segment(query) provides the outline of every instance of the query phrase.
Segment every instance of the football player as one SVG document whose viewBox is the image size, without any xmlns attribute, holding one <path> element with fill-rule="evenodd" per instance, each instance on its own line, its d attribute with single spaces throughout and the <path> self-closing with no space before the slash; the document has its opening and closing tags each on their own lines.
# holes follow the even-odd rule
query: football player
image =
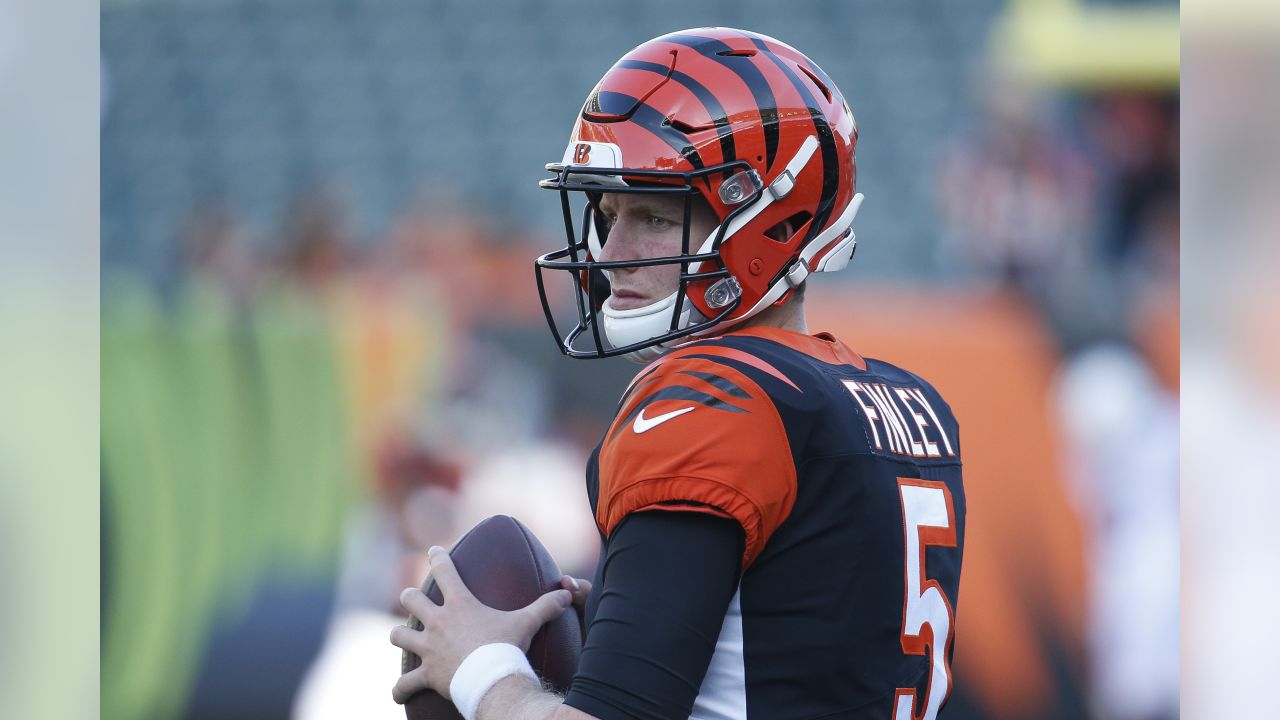
<svg viewBox="0 0 1280 720">
<path fill-rule="evenodd" d="M 955 615 L 965 524 L 958 426 L 948 405 L 924 379 L 884 361 L 863 358 L 837 339 L 807 328 L 803 298 L 808 275 L 844 268 L 855 249 L 857 124 L 838 87 L 800 51 L 767 36 L 725 28 L 700 28 L 663 35 L 630 51 L 605 74 L 583 105 L 564 154 L 541 185 L 558 193 L 568 234 L 567 247 L 536 259 L 538 283 L 550 327 L 564 354 L 585 359 L 623 355 L 647 363 L 628 387 L 587 468 L 587 492 L 604 546 L 593 581 L 564 578 L 560 589 L 518 612 L 502 613 L 475 603 L 442 549 L 432 549 L 433 572 L 446 601 L 438 608 L 414 587 L 402 594 L 403 606 L 427 625 L 423 632 L 397 627 L 391 642 L 424 657 L 421 667 L 401 677 L 393 692 L 397 702 L 428 686 L 452 699 L 467 718 L 645 719 L 936 718 L 951 692 Z M 573 602 L 585 613 L 585 645 L 571 690 L 563 698 L 541 689 L 522 654 L 537 629 Z M 573 286 L 578 321 L 562 338 L 546 295 L 556 273 Z"/>
</svg>

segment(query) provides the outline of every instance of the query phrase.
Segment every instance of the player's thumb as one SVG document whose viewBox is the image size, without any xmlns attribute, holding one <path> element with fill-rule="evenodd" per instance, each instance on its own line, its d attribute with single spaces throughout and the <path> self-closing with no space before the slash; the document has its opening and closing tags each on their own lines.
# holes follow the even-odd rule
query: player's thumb
<svg viewBox="0 0 1280 720">
<path fill-rule="evenodd" d="M 543 595 L 521 610 L 535 628 L 539 628 L 557 617 L 572 604 L 572 595 L 568 590 L 558 589 Z"/>
</svg>

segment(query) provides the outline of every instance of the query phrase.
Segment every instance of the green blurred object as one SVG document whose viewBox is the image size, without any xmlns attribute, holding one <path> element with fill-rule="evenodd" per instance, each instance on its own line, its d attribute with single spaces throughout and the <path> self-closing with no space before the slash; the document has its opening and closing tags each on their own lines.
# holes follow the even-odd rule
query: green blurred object
<svg viewBox="0 0 1280 720">
<path fill-rule="evenodd" d="M 214 286 L 194 277 L 167 308 L 140 281 L 115 280 L 104 294 L 102 317 L 103 592 L 102 717 L 132 719 L 181 717 L 212 627 L 244 610 L 256 587 L 283 567 L 300 581 L 332 576 L 343 516 L 361 485 L 348 416 L 333 322 L 321 301 L 285 284 L 239 310 Z"/>
</svg>

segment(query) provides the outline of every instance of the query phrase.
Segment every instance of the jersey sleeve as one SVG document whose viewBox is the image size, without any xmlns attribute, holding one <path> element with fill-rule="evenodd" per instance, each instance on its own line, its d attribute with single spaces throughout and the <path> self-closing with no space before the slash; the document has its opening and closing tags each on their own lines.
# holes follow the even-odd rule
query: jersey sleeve
<svg viewBox="0 0 1280 720">
<path fill-rule="evenodd" d="M 746 570 L 772 534 L 791 512 L 796 493 L 796 470 L 783 421 L 769 395 L 745 373 L 694 346 L 664 357 L 637 377 L 624 396 L 616 416 L 606 434 L 600 453 L 600 491 L 595 521 L 606 538 L 632 511 L 656 509 L 704 512 L 734 519 L 746 535 L 741 567 Z"/>
<path fill-rule="evenodd" d="M 659 720 L 688 717 L 705 677 L 739 579 L 737 561 L 742 551 L 743 535 L 735 521 L 703 515 L 646 511 L 633 513 L 616 528 L 603 553 L 588 614 L 589 626 L 581 658 L 565 703 L 602 720 Z"/>
</svg>

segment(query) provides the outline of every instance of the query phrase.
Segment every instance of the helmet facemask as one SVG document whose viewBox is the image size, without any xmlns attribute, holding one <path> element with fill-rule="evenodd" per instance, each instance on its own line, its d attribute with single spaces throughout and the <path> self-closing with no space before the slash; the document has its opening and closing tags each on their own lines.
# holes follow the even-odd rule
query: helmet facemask
<svg viewBox="0 0 1280 720">
<path fill-rule="evenodd" d="M 746 162 L 734 162 L 690 172 L 598 168 L 553 164 L 546 166 L 556 177 L 540 182 L 541 187 L 560 191 L 567 241 L 566 248 L 538 257 L 535 265 L 539 292 L 549 326 L 564 354 L 579 358 L 599 358 L 626 355 L 642 361 L 655 357 L 676 340 L 709 331 L 730 316 L 741 302 L 741 290 L 722 262 L 720 248 L 733 217 L 753 204 L 762 190 L 757 179 L 754 183 L 737 181 L 735 186 L 745 188 L 735 206 L 707 238 L 690 237 L 694 202 L 702 199 L 700 187 L 724 186 L 723 179 L 754 176 Z M 599 211 L 599 200 L 606 193 L 653 194 L 682 197 L 683 213 L 681 248 L 679 255 L 616 261 L 597 260 L 608 237 L 608 224 Z M 671 294 L 649 305 L 629 310 L 614 309 L 610 304 L 610 274 L 618 270 L 677 264 L 680 268 L 678 286 Z M 561 335 L 547 293 L 544 270 L 557 270 L 573 273 L 572 291 L 578 318 L 572 330 Z M 571 192 L 585 195 L 580 212 L 575 212 Z M 690 301 L 700 296 L 702 303 Z"/>
</svg>

